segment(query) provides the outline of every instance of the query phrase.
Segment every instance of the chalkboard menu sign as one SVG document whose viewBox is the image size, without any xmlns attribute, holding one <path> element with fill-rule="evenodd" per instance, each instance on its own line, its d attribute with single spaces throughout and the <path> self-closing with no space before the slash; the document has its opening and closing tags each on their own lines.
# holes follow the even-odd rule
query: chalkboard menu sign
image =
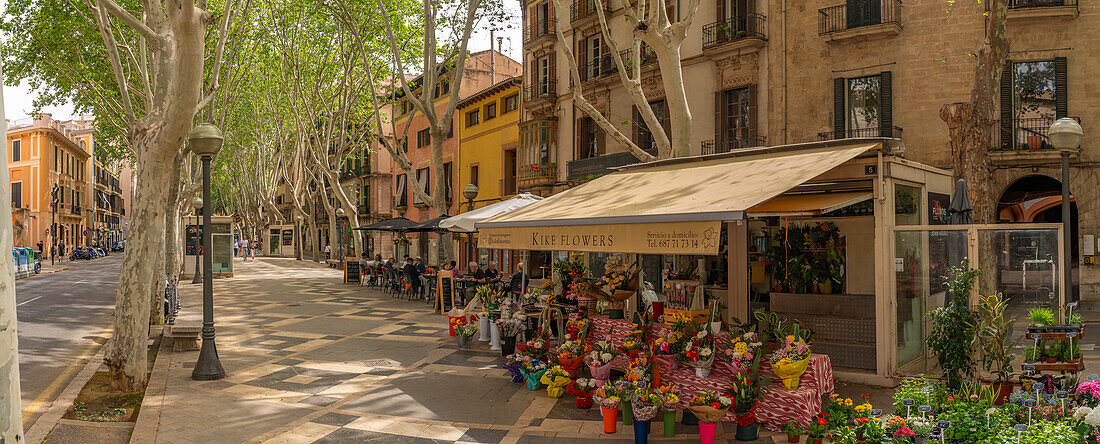
<svg viewBox="0 0 1100 444">
<path fill-rule="evenodd" d="M 346 258 L 344 262 L 345 268 L 345 274 L 344 283 L 349 284 L 357 284 L 361 282 L 361 271 L 359 262 L 352 258 Z"/>
<path fill-rule="evenodd" d="M 186 232 L 186 250 L 185 254 L 189 256 L 196 255 L 201 244 L 200 234 L 201 236 L 201 228 L 196 225 L 187 225 Z"/>
<path fill-rule="evenodd" d="M 293 231 L 288 229 L 289 230 L 282 230 L 282 245 L 288 246 L 293 244 Z"/>
<path fill-rule="evenodd" d="M 445 315 L 454 307 L 454 280 L 453 271 L 449 270 L 441 270 L 437 272 L 438 286 L 436 308 L 437 311 Z"/>
</svg>

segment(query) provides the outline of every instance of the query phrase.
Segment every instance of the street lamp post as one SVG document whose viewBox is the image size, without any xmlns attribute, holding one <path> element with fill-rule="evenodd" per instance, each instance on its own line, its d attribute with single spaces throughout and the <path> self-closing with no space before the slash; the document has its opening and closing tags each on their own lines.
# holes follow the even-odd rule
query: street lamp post
<svg viewBox="0 0 1100 444">
<path fill-rule="evenodd" d="M 477 186 L 471 183 L 465 186 L 462 191 L 463 196 L 468 200 L 467 211 L 473 211 L 473 200 L 477 197 L 479 190 Z M 467 233 L 468 239 L 467 254 L 468 254 L 466 263 L 473 261 L 474 254 L 473 237 L 473 232 Z"/>
<path fill-rule="evenodd" d="M 51 191 L 51 225 L 50 229 L 52 249 L 51 250 L 51 264 L 56 264 L 56 258 L 59 253 L 57 248 L 58 244 L 58 236 L 56 220 L 56 214 L 58 207 L 58 194 L 59 192 L 58 187 L 55 183 Z"/>
<path fill-rule="evenodd" d="M 212 254 L 204 254 L 203 310 L 202 342 L 199 357 L 192 373 L 192 380 L 217 380 L 225 377 L 225 372 L 218 358 L 215 341 L 215 332 L 213 314 L 213 293 Z M 187 137 L 192 151 L 201 158 L 203 170 L 203 202 L 210 202 L 210 169 L 212 159 L 223 143 L 223 136 L 220 130 L 212 124 L 204 123 L 195 125 Z M 211 211 L 202 211 L 203 226 L 201 231 L 202 249 L 208 252 L 212 246 Z"/>
<path fill-rule="evenodd" d="M 345 251 L 345 231 L 343 221 L 343 219 L 346 213 L 343 208 L 337 208 L 335 212 L 338 232 L 338 239 L 339 247 L 338 251 L 339 255 L 338 261 L 342 264 L 346 256 Z"/>
<path fill-rule="evenodd" d="M 194 277 L 191 284 L 197 284 L 202 282 L 200 260 L 200 256 L 202 256 L 203 250 L 201 247 L 201 234 L 195 247 L 195 264 Z M 195 211 L 196 223 L 196 229 L 197 235 L 201 233 L 199 226 L 201 222 L 199 220 L 202 207 L 204 202 L 202 197 L 196 196 L 192 201 L 192 205 Z"/>
<path fill-rule="evenodd" d="M 1073 299 L 1072 289 L 1072 250 L 1069 175 L 1069 156 L 1078 150 L 1083 138 L 1083 130 L 1075 119 L 1066 117 L 1056 120 L 1050 127 L 1048 135 L 1051 144 L 1059 151 L 1061 156 L 1062 190 L 1062 212 L 1064 253 L 1063 280 L 1065 287 L 1066 303 Z"/>
</svg>

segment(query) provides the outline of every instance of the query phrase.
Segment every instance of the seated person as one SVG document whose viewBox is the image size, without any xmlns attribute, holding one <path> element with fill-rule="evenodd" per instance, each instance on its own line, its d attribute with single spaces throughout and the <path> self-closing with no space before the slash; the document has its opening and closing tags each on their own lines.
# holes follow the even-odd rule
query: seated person
<svg viewBox="0 0 1100 444">
<path fill-rule="evenodd" d="M 418 272 L 422 274 L 426 272 L 427 270 L 426 266 L 423 263 L 421 258 L 417 257 L 414 261 L 414 266 L 418 271 Z"/>
<path fill-rule="evenodd" d="M 484 283 L 499 283 L 501 279 L 501 273 L 497 270 L 497 266 L 495 261 L 491 261 L 487 269 L 482 272 L 482 276 Z"/>
<path fill-rule="evenodd" d="M 406 283 L 411 291 L 417 294 L 421 286 L 420 274 L 422 273 L 417 268 L 411 258 L 406 259 L 405 266 L 401 270 L 404 274 Z"/>
</svg>

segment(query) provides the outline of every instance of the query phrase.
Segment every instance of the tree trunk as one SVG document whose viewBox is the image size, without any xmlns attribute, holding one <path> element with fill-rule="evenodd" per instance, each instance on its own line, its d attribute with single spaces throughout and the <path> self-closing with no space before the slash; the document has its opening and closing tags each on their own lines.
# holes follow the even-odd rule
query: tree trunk
<svg viewBox="0 0 1100 444">
<path fill-rule="evenodd" d="M 165 276 L 170 280 L 179 276 L 182 250 L 181 248 L 179 223 L 184 205 L 181 201 L 181 186 L 185 182 L 181 180 L 170 186 L 167 200 L 169 208 L 166 214 L 163 257 L 164 271 Z M 158 291 L 154 296 L 150 310 L 150 325 L 163 323 L 165 314 L 162 297 L 164 290 L 158 286 Z M 182 174 L 182 156 L 177 156 L 169 176 L 173 178 L 180 178 Z"/>
<path fill-rule="evenodd" d="M 309 245 L 311 252 L 311 260 L 314 262 L 319 262 L 319 237 L 318 228 L 315 220 L 311 214 L 307 223 L 309 230 Z"/>
<path fill-rule="evenodd" d="M 137 185 L 134 190 L 129 240 L 122 260 L 117 293 L 113 336 L 104 360 L 110 371 L 112 387 L 118 390 L 135 391 L 144 387 L 148 374 L 147 347 L 150 304 L 148 293 L 152 283 L 158 280 L 161 269 L 149 263 L 163 257 L 162 242 L 164 238 L 165 220 L 164 215 L 170 183 L 163 180 L 163 172 L 170 168 L 167 156 L 156 157 L 153 140 L 139 140 L 132 141 L 139 154 L 137 161 Z"/>
<path fill-rule="evenodd" d="M 0 263 L 0 442 L 23 443 L 20 376 L 18 361 L 18 346 L 15 281 L 13 256 L 5 253 Z M 0 213 L 0 239 L 0 251 L 12 251 L 13 245 L 12 214 L 9 210 Z M 8 209 L 11 205 L 11 194 L 7 156 L 0 156 L 0 206 Z M 4 118 L 3 95 L 3 88 L 0 84 L 0 125 L 3 134 L 7 134 L 7 124 Z"/>
<path fill-rule="evenodd" d="M 673 42 L 664 47 L 654 46 L 662 50 L 655 50 L 659 56 L 665 52 L 667 60 L 660 60 L 659 62 L 669 115 L 671 135 L 671 157 L 684 157 L 690 155 L 690 141 L 692 126 L 692 116 L 687 101 L 682 69 L 680 52 L 681 46 L 680 42 Z"/>
</svg>

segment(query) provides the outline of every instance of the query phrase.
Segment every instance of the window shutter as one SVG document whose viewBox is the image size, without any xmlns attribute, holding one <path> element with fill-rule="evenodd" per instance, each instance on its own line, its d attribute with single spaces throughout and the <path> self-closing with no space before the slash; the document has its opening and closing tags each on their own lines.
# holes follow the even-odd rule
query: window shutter
<svg viewBox="0 0 1100 444">
<path fill-rule="evenodd" d="M 1068 117 L 1068 92 L 1067 61 L 1067 57 L 1057 57 L 1054 59 L 1055 69 L 1055 106 L 1056 118 Z"/>
<path fill-rule="evenodd" d="M 581 51 L 576 51 L 577 63 L 581 81 L 587 81 L 588 79 L 587 57 L 589 48 L 589 40 L 586 38 L 578 36 L 579 40 L 579 45 L 574 45 L 574 48 L 580 47 Z"/>
<path fill-rule="evenodd" d="M 1000 81 L 1000 130 L 1001 148 L 1009 150 L 1014 149 L 1013 124 L 1013 62 L 1006 59 Z"/>
<path fill-rule="evenodd" d="M 747 125 L 749 141 L 746 141 L 749 145 L 742 145 L 742 147 L 755 145 L 755 141 L 758 136 L 758 86 L 754 84 L 749 86 L 747 91 L 749 104 L 747 116 L 748 120 Z"/>
<path fill-rule="evenodd" d="M 894 137 L 893 129 L 894 129 L 892 114 L 892 72 L 885 71 L 880 74 L 880 98 L 879 102 L 880 110 L 879 116 L 880 130 L 880 137 Z"/>
<path fill-rule="evenodd" d="M 582 117 L 577 120 L 577 125 L 575 125 L 576 138 L 574 158 L 581 159 L 587 157 L 586 148 L 584 143 L 587 132 L 587 119 Z"/>
<path fill-rule="evenodd" d="M 715 131 L 715 136 L 714 143 L 716 144 L 720 143 L 725 133 L 724 123 L 726 119 L 723 119 L 724 106 L 723 99 L 724 95 L 722 91 L 718 91 L 714 93 L 714 111 L 715 121 L 714 125 Z"/>
<path fill-rule="evenodd" d="M 661 100 L 661 112 L 662 110 L 661 119 L 662 127 L 665 133 L 667 138 L 671 139 L 671 129 L 670 112 L 667 100 Z"/>
<path fill-rule="evenodd" d="M 843 77 L 834 78 L 834 130 L 835 134 L 834 138 L 845 138 L 845 116 L 846 118 L 845 107 L 846 79 Z"/>
<path fill-rule="evenodd" d="M 716 0 L 717 5 L 716 10 L 717 13 L 716 16 L 719 22 L 726 18 L 725 5 L 725 0 Z"/>
</svg>

